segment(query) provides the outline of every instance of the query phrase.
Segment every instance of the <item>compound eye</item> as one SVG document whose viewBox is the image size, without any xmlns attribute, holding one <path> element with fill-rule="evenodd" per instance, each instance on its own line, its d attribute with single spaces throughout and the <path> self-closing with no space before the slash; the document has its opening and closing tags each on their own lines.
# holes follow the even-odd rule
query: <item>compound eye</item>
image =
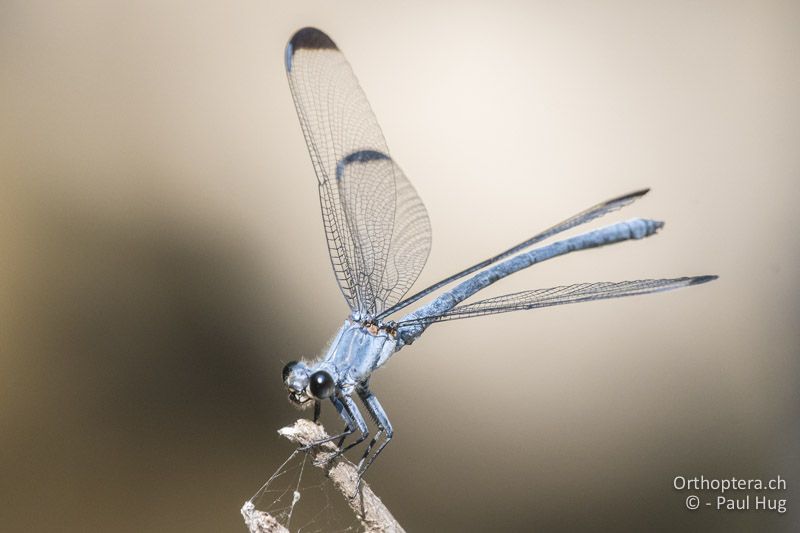
<svg viewBox="0 0 800 533">
<path fill-rule="evenodd" d="M 282 373 L 283 381 L 285 382 L 293 369 L 298 363 L 297 361 L 290 361 L 290 362 L 286 364 L 283 368 Z"/>
<path fill-rule="evenodd" d="M 311 395 L 318 399 L 323 399 L 331 397 L 333 394 L 335 389 L 335 385 L 332 377 L 327 371 L 321 370 L 314 373 L 310 376 L 309 387 Z"/>
</svg>

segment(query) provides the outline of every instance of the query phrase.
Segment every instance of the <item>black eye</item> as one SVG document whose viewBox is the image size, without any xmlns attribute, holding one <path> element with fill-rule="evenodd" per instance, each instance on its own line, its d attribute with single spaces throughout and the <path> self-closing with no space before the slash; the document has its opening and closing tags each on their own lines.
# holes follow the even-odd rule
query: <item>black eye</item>
<svg viewBox="0 0 800 533">
<path fill-rule="evenodd" d="M 285 382 L 292 370 L 298 363 L 297 361 L 291 361 L 285 365 L 282 371 L 283 382 L 284 380 Z"/>
<path fill-rule="evenodd" d="M 314 373 L 310 376 L 309 389 L 312 395 L 317 399 L 324 399 L 333 395 L 335 387 L 333 379 L 328 372 L 321 370 Z"/>
</svg>

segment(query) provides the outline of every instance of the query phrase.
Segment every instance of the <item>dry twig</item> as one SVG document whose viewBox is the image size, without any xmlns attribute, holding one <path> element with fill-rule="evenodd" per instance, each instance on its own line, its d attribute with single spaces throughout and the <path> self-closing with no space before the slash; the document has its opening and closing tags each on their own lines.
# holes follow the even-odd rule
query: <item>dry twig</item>
<svg viewBox="0 0 800 533">
<path fill-rule="evenodd" d="M 324 469 L 327 477 L 331 479 L 335 488 L 343 495 L 347 503 L 358 517 L 366 533 L 404 533 L 403 529 L 382 502 L 363 480 L 357 494 L 358 479 L 357 467 L 343 456 L 329 463 L 329 459 L 336 451 L 336 446 L 331 442 L 308 450 L 314 466 Z M 240 510 L 251 533 L 288 533 L 288 530 L 269 514 L 256 510 L 252 501 L 248 500 Z M 323 427 L 305 419 L 298 419 L 293 426 L 282 428 L 277 432 L 292 442 L 303 446 L 328 437 Z"/>
</svg>

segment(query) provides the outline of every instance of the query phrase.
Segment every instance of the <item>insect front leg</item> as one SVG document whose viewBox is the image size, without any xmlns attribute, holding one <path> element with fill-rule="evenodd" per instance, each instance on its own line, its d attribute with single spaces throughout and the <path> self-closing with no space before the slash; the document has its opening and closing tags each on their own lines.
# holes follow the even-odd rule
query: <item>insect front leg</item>
<svg viewBox="0 0 800 533">
<path fill-rule="evenodd" d="M 345 438 L 356 430 L 357 428 L 362 427 L 367 428 L 359 411 L 355 410 L 356 415 L 352 412 L 352 408 L 355 408 L 354 402 L 347 396 L 342 396 L 341 398 L 331 397 L 331 401 L 334 405 L 339 415 L 344 421 L 346 425 L 342 433 L 312 442 L 299 448 L 300 451 L 307 451 L 313 447 L 342 438 Z M 357 422 L 360 418 L 360 424 Z"/>
<path fill-rule="evenodd" d="M 314 416 L 313 420 L 315 424 L 318 423 L 321 412 L 321 402 L 315 399 L 314 404 Z"/>
</svg>

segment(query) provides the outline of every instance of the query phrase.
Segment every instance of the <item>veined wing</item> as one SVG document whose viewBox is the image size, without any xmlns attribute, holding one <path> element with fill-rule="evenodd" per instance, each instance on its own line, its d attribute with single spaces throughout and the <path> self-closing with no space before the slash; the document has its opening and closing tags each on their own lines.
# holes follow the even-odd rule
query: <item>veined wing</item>
<svg viewBox="0 0 800 533">
<path fill-rule="evenodd" d="M 330 37 L 315 28 L 304 28 L 295 33 L 286 47 L 285 60 L 288 79 L 294 102 L 318 181 L 323 223 L 334 273 L 351 310 L 367 316 L 375 316 L 399 301 L 418 277 L 428 257 L 431 239 L 430 223 L 424 206 L 410 182 L 390 156 L 383 135 L 372 110 L 349 64 Z"/>
<path fill-rule="evenodd" d="M 379 318 L 383 318 L 402 309 L 424 297 L 451 283 L 500 261 L 555 235 L 591 221 L 629 205 L 649 192 L 649 188 L 637 191 L 602 202 L 584 210 L 558 223 L 522 242 L 498 254 L 446 278 L 406 298 L 380 314 Z"/>
<path fill-rule="evenodd" d="M 706 276 L 686 277 L 670 279 L 651 279 L 617 282 L 580 283 L 572 285 L 524 291 L 482 300 L 471 304 L 457 306 L 438 315 L 418 317 L 412 320 L 402 321 L 397 324 L 398 329 L 407 326 L 493 314 L 573 303 L 653 293 L 704 283 L 717 278 L 717 276 L 707 275 Z"/>
</svg>

